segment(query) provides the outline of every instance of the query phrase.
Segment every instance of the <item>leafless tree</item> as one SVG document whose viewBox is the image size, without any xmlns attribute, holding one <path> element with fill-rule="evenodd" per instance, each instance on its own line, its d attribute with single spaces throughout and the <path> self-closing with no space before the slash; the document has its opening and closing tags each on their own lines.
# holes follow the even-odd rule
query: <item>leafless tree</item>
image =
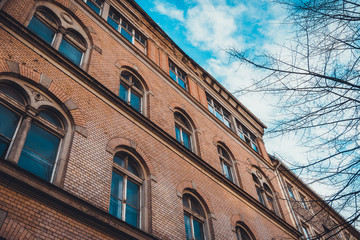
<svg viewBox="0 0 360 240">
<path fill-rule="evenodd" d="M 283 117 L 275 122 L 274 126 L 269 132 L 273 135 L 295 133 L 302 136 L 302 142 L 313 150 L 308 154 L 308 163 L 291 166 L 294 171 L 311 177 L 310 183 L 318 181 L 324 183 L 330 184 L 334 193 L 325 199 L 328 203 L 345 216 L 352 225 L 358 228 L 360 213 L 360 124 L 360 1 L 354 0 L 280 0 L 280 4 L 290 12 L 286 21 L 291 26 L 293 37 L 288 43 L 281 47 L 281 51 L 274 54 L 266 52 L 256 53 L 250 50 L 242 52 L 232 49 L 228 50 L 229 54 L 241 62 L 263 71 L 265 77 L 254 79 L 253 85 L 247 88 L 239 90 L 234 94 L 258 92 L 276 95 L 280 99 L 279 106 Z"/>
</svg>

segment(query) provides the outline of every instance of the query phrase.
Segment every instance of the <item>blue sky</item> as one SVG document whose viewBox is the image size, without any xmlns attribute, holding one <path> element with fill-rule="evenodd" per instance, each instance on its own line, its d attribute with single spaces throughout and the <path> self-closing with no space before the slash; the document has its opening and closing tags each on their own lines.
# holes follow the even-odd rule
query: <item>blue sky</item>
<svg viewBox="0 0 360 240">
<path fill-rule="evenodd" d="M 251 83 L 251 79 L 261 77 L 263 73 L 247 67 L 229 59 L 228 54 L 223 50 L 233 46 L 240 50 L 277 52 L 288 36 L 286 25 L 281 24 L 284 20 L 286 13 L 284 9 L 270 1 L 256 0 L 247 1 L 243 0 L 187 0 L 181 1 L 159 0 L 135 0 L 173 40 L 179 47 L 226 87 L 231 92 L 241 87 L 247 86 Z M 272 105 L 277 105 L 277 99 L 261 94 L 252 94 L 244 96 L 237 96 L 239 100 L 268 126 L 277 115 Z M 302 149 L 297 147 L 298 143 L 292 136 L 266 140 L 266 147 L 270 153 L 277 153 L 287 159 L 301 155 Z"/>
</svg>

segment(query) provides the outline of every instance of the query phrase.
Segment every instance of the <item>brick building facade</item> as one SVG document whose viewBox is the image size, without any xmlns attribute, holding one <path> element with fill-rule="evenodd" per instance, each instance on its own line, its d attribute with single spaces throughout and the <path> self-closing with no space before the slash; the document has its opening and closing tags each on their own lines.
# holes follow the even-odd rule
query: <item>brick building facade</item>
<svg viewBox="0 0 360 240">
<path fill-rule="evenodd" d="M 298 239 L 308 230 L 311 236 L 323 232 L 323 218 L 313 223 L 294 210 L 301 196 L 317 200 L 321 199 L 275 159 L 268 156 L 262 138 L 266 126 L 211 76 L 183 52 L 133 0 L 0 0 L 0 239 L 246 239 Z M 347 225 L 334 235 L 332 239 L 347 239 L 360 239 L 359 232 Z M 290 202 L 287 185 L 301 190 L 297 203 Z M 345 221 L 329 207 L 322 214 L 329 216 L 336 224 Z M 315 214 L 312 209 L 304 214 Z"/>
</svg>

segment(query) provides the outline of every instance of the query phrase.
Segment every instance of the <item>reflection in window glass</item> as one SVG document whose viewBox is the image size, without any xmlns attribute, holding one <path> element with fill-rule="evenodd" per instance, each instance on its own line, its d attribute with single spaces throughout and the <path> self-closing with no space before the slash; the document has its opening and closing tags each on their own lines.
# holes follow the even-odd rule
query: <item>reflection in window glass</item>
<svg viewBox="0 0 360 240">
<path fill-rule="evenodd" d="M 7 150 L 12 139 L 20 119 L 20 116 L 11 111 L 2 105 L 0 103 L 0 120 L 1 118 L 0 125 L 0 158 L 4 158 Z"/>
<path fill-rule="evenodd" d="M 30 22 L 28 26 L 29 29 L 34 33 L 41 38 L 50 45 L 51 45 L 55 35 L 55 31 L 50 27 L 46 24 L 38 19 L 37 17 L 33 17 Z"/>
<path fill-rule="evenodd" d="M 66 39 L 63 39 L 63 40 L 60 45 L 59 50 L 61 53 L 73 62 L 78 65 L 80 65 L 82 57 L 82 52 L 73 45 Z"/>
<path fill-rule="evenodd" d="M 21 167 L 46 180 L 50 182 L 52 170 L 54 166 L 58 148 L 60 143 L 60 138 L 54 135 L 42 128 L 36 125 L 32 125 L 28 133 L 18 164 Z"/>
</svg>

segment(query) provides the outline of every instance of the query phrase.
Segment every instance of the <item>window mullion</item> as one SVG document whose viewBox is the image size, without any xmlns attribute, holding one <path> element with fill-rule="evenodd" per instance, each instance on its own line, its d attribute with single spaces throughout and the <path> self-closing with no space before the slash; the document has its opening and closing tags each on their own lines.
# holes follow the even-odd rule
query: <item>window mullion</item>
<svg viewBox="0 0 360 240">
<path fill-rule="evenodd" d="M 127 175 L 123 176 L 124 178 L 123 187 L 124 185 L 123 190 L 123 195 L 122 207 L 121 220 L 122 218 L 125 222 L 126 218 L 125 220 L 126 206 L 127 190 L 127 186 L 128 176 Z"/>
<path fill-rule="evenodd" d="M 26 138 L 31 126 L 32 120 L 31 116 L 26 115 L 21 121 L 20 119 L 20 125 L 15 133 L 15 136 L 9 148 L 9 150 L 7 158 L 8 160 L 17 164 L 19 160 L 21 153 L 25 143 Z"/>
</svg>

